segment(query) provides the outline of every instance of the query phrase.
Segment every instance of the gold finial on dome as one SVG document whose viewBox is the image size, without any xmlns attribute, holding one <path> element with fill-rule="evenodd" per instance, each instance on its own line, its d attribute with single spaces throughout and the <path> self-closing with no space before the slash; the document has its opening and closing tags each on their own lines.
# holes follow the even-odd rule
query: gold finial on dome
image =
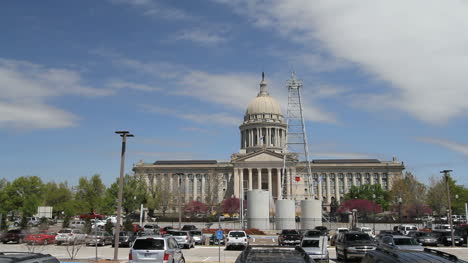
<svg viewBox="0 0 468 263">
<path fill-rule="evenodd" d="M 259 96 L 267 96 L 269 95 L 267 91 L 267 84 L 265 80 L 265 74 L 266 73 L 262 72 L 262 80 L 260 84 L 260 91 L 258 95 Z"/>
</svg>

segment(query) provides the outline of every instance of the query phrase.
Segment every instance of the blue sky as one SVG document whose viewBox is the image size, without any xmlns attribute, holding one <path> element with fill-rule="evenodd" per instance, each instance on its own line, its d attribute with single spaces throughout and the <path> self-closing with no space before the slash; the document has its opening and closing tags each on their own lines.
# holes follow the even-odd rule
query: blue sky
<svg viewBox="0 0 468 263">
<path fill-rule="evenodd" d="M 75 185 L 79 177 L 99 173 L 107 184 L 113 182 L 119 173 L 120 137 L 114 134 L 114 130 L 130 130 L 137 137 L 129 139 L 126 166 L 127 173 L 134 162 L 179 159 L 206 159 L 229 160 L 231 154 L 239 150 L 239 127 L 247 105 L 257 94 L 262 71 L 266 71 L 269 93 L 278 100 L 285 111 L 287 100 L 286 82 L 293 70 L 303 82 L 308 136 L 312 158 L 376 158 L 390 161 L 394 155 L 423 182 L 443 169 L 454 169 L 453 176 L 459 183 L 468 185 L 467 167 L 468 51 L 468 3 L 454 0 L 379 1 L 363 0 L 349 2 L 329 0 L 210 0 L 192 1 L 146 0 L 46 1 L 1 1 L 0 6 L 0 132 L 2 177 L 10 179 L 26 175 L 38 175 L 45 181 L 65 181 Z"/>
</svg>

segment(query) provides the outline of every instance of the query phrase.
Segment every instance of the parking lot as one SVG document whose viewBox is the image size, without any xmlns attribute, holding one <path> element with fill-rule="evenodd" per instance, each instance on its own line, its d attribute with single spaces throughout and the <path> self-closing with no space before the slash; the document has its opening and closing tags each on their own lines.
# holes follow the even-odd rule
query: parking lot
<svg viewBox="0 0 468 263">
<path fill-rule="evenodd" d="M 213 246 L 198 246 L 191 249 L 184 249 L 183 252 L 187 262 L 219 262 L 234 262 L 237 257 L 242 251 L 236 250 L 224 250 L 224 246 L 219 247 Z M 70 256 L 66 249 L 71 250 L 71 247 L 52 245 L 34 247 L 34 251 L 44 253 L 48 253 L 58 258 L 62 261 L 70 261 Z M 96 248 L 91 246 L 81 246 L 74 261 L 87 261 L 96 259 Z M 437 247 L 437 249 L 450 253 L 464 260 L 468 260 L 468 248 L 464 247 L 451 248 L 447 247 Z M 5 251 L 28 251 L 28 249 L 33 249 L 33 247 L 23 244 L 0 244 L 0 252 Z M 109 260 L 113 258 L 114 249 L 110 246 L 105 246 L 103 247 L 98 247 L 97 250 L 98 259 L 103 260 Z M 277 244 L 277 240 L 275 236 L 266 237 L 258 236 L 252 236 L 251 244 L 264 245 Z M 129 248 L 119 248 L 119 254 L 118 259 L 121 261 L 128 261 L 128 256 Z M 336 262 L 336 256 L 334 247 L 328 248 L 330 254 L 331 262 Z"/>
</svg>

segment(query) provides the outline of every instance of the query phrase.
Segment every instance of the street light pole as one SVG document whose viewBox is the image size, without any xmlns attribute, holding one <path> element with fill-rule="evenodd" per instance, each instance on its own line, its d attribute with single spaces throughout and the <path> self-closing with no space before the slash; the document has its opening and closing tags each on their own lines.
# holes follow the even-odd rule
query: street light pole
<svg viewBox="0 0 468 263">
<path fill-rule="evenodd" d="M 454 236 L 454 232 L 452 219 L 452 215 L 451 200 L 450 196 L 449 177 L 449 173 L 453 171 L 451 170 L 443 170 L 439 172 L 442 173 L 443 173 L 446 184 L 447 191 L 448 209 L 449 213 L 448 217 L 448 221 L 450 225 L 451 235 L 452 247 L 456 246 L 455 245 Z"/>
<path fill-rule="evenodd" d="M 402 223 L 402 214 L 401 210 L 402 204 L 402 198 L 400 197 L 398 197 L 399 209 L 399 216 L 400 226 Z"/>
<path fill-rule="evenodd" d="M 373 206 L 373 232 L 375 237 L 376 233 L 376 229 L 375 231 L 376 221 L 375 223 L 376 219 L 376 211 L 375 213 L 376 207 L 376 195 L 375 193 L 372 195 L 373 199 L 373 203 L 374 201 Z"/>
<path fill-rule="evenodd" d="M 118 196 L 117 219 L 114 238 L 114 256 L 113 260 L 116 261 L 118 260 L 118 251 L 119 245 L 120 229 L 121 217 L 123 188 L 124 170 L 125 157 L 126 145 L 126 138 L 129 137 L 134 137 L 134 135 L 129 133 L 129 131 L 116 131 L 115 133 L 120 135 L 122 138 L 121 161 L 119 183 Z"/>
</svg>

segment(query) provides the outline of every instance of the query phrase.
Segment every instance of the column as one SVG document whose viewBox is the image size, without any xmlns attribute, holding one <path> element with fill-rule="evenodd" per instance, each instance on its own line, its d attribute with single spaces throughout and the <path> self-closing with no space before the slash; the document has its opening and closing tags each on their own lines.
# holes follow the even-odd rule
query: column
<svg viewBox="0 0 468 263">
<path fill-rule="evenodd" d="M 169 185 L 169 192 L 173 192 L 173 175 L 172 173 L 168 173 Z"/>
<path fill-rule="evenodd" d="M 348 174 L 344 174 L 344 183 L 343 181 L 344 185 L 344 194 L 348 193 Z"/>
<path fill-rule="evenodd" d="M 235 197 L 239 197 L 240 196 L 239 193 L 239 178 L 238 169 L 236 168 L 234 168 L 234 195 Z"/>
<path fill-rule="evenodd" d="M 318 194 L 318 199 L 322 201 L 323 197 L 322 188 L 322 178 L 320 174 L 318 176 L 318 191 L 317 196 Z"/>
<path fill-rule="evenodd" d="M 243 169 L 244 168 L 240 169 L 240 188 L 239 190 L 240 196 L 243 200 L 244 196 L 244 182 Z"/>
<path fill-rule="evenodd" d="M 202 182 L 201 180 L 202 185 L 201 200 L 204 204 L 205 202 L 205 196 L 206 180 L 205 182 L 206 178 L 206 174 L 202 174 L 201 177 L 202 175 Z"/>
<path fill-rule="evenodd" d="M 352 185 L 355 186 L 356 186 L 356 176 L 355 175 L 357 174 L 353 173 L 352 174 Z"/>
<path fill-rule="evenodd" d="M 325 174 L 326 178 L 326 192 L 327 204 L 330 204 L 331 202 L 330 183 L 330 179 L 328 174 Z"/>
<path fill-rule="evenodd" d="M 189 187 L 189 180 L 190 182 L 189 174 L 185 174 L 184 178 L 185 182 L 185 187 L 184 191 L 185 197 L 185 203 L 187 203 L 189 199 L 189 193 L 188 195 Z"/>
<path fill-rule="evenodd" d="M 382 179 L 382 173 L 379 173 L 378 176 L 378 182 L 381 187 L 382 187 L 383 184 Z"/>
<path fill-rule="evenodd" d="M 289 169 L 284 170 L 286 171 L 286 179 L 287 193 L 287 197 L 290 198 L 291 196 L 291 180 L 290 173 Z"/>
<path fill-rule="evenodd" d="M 266 133 L 267 139 L 266 141 L 268 148 L 271 144 L 271 128 L 266 128 Z"/>
<path fill-rule="evenodd" d="M 257 176 L 258 182 L 258 188 L 256 188 L 261 190 L 262 188 L 262 170 L 261 168 L 257 168 L 257 170 L 258 178 Z"/>
<path fill-rule="evenodd" d="M 295 168 L 291 167 L 290 170 L 290 179 L 291 189 L 291 193 L 295 198 L 298 194 L 298 193 L 294 191 L 293 186 L 293 182 L 297 182 L 295 180 L 296 173 L 295 172 Z M 297 192 L 297 188 L 296 186 L 296 190 Z"/>
<path fill-rule="evenodd" d="M 364 185 L 365 181 L 365 179 L 366 173 L 362 173 L 361 176 L 360 180 L 361 178 L 361 186 Z"/>
<path fill-rule="evenodd" d="M 198 182 L 199 174 L 195 174 L 193 177 L 193 196 L 192 200 L 197 200 L 197 196 L 198 192 L 197 190 L 198 186 Z"/>
<path fill-rule="evenodd" d="M 278 199 L 282 198 L 282 194 L 281 181 L 281 170 L 278 168 L 276 168 L 277 176 L 277 199 Z"/>
<path fill-rule="evenodd" d="M 339 174 L 335 174 L 335 199 L 338 203 L 340 201 L 339 180 Z"/>
<path fill-rule="evenodd" d="M 252 168 L 248 168 L 249 175 L 248 176 L 248 189 L 251 190 L 252 190 L 252 181 L 253 183 L 252 174 Z"/>
<path fill-rule="evenodd" d="M 268 191 L 270 192 L 270 196 L 273 196 L 272 189 L 272 177 L 271 168 L 267 168 L 268 174 Z"/>
<path fill-rule="evenodd" d="M 372 173 L 370 173 L 370 184 L 373 185 L 374 183 L 374 174 Z"/>
</svg>

